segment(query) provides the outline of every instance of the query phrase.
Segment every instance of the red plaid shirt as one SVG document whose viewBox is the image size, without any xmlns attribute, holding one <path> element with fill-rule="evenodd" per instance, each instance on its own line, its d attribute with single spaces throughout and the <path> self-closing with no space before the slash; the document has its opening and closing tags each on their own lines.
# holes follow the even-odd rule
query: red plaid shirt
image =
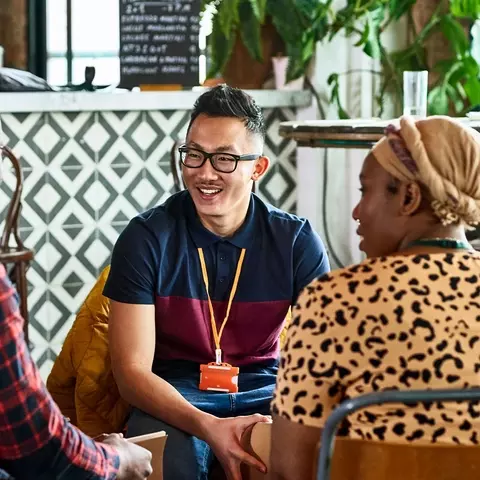
<svg viewBox="0 0 480 480">
<path fill-rule="evenodd" d="M 0 478 L 5 478 L 5 471 L 17 478 L 36 478 L 46 473 L 53 478 L 82 479 L 114 479 L 118 471 L 119 458 L 114 449 L 104 444 L 97 443 L 85 435 L 67 421 L 47 391 L 36 367 L 29 354 L 23 335 L 23 320 L 19 313 L 17 295 L 8 278 L 4 267 L 0 264 Z"/>
</svg>

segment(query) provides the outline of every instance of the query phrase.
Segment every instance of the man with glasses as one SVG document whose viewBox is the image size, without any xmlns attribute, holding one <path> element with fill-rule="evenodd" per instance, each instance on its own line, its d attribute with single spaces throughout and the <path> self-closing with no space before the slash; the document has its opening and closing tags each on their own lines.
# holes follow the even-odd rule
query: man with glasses
<svg viewBox="0 0 480 480">
<path fill-rule="evenodd" d="M 262 470 L 264 466 L 241 448 L 240 439 L 243 433 L 257 422 L 268 421 L 269 407 L 276 380 L 279 351 L 279 338 L 287 313 L 302 289 L 318 276 L 329 270 L 328 259 L 321 241 L 307 221 L 266 204 L 252 192 L 252 184 L 265 174 L 270 160 L 263 154 L 265 127 L 262 112 L 250 96 L 240 90 L 222 85 L 209 90 L 199 97 L 193 109 L 185 143 L 179 149 L 186 190 L 174 195 L 164 203 L 134 218 L 119 238 L 113 252 L 111 270 L 104 292 L 111 300 L 109 333 L 113 372 L 121 394 L 134 408 L 127 426 L 127 435 L 131 437 L 164 429 L 169 434 L 165 453 L 164 476 L 166 480 L 207 479 L 213 460 L 217 458 L 230 480 L 240 480 L 240 463 L 245 462 Z"/>
</svg>

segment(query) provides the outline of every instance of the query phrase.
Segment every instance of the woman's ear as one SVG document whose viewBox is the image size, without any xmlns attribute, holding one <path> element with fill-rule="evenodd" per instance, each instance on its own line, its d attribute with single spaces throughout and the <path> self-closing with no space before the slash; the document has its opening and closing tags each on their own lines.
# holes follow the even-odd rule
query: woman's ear
<svg viewBox="0 0 480 480">
<path fill-rule="evenodd" d="M 420 206 L 422 202 L 422 192 L 419 185 L 415 183 L 402 184 L 402 200 L 401 213 L 406 216 L 410 216 L 416 213 Z"/>
</svg>

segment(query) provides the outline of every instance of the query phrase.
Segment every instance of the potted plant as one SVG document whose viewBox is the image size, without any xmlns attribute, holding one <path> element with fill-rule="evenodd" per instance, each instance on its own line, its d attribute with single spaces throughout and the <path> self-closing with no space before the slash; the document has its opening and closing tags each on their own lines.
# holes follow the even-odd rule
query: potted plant
<svg viewBox="0 0 480 480">
<path fill-rule="evenodd" d="M 212 31 L 207 40 L 210 64 L 207 79 L 220 74 L 230 85 L 242 88 L 261 88 L 272 71 L 272 57 L 288 56 L 286 80 L 288 82 L 304 75 L 314 55 L 316 43 L 327 34 L 327 18 L 326 13 L 332 0 L 325 3 L 315 0 L 202 0 L 202 12 L 212 9 Z"/>
<path fill-rule="evenodd" d="M 473 23 L 480 18 L 480 2 L 476 0 L 437 0 L 420 2 L 413 0 L 364 0 L 359 1 L 348 1 L 346 6 L 335 12 L 329 12 L 327 40 L 330 40 L 340 32 L 356 40 L 355 46 L 374 59 L 379 60 L 380 68 L 370 72 L 378 78 L 380 87 L 377 98 L 378 110 L 376 116 L 383 117 L 386 95 L 393 99 L 395 110 L 394 114 L 399 115 L 402 110 L 402 101 L 403 89 L 402 82 L 403 72 L 407 70 L 429 70 L 433 79 L 428 98 L 428 114 L 464 114 L 474 106 L 480 104 L 480 66 L 473 56 L 468 32 Z M 389 26 L 403 18 L 406 18 L 410 34 L 408 46 L 400 50 L 389 50 L 382 40 L 382 34 Z M 341 77 L 355 72 L 335 73 L 330 74 L 328 82 L 331 88 L 330 101 L 337 105 L 339 118 L 348 118 L 348 113 L 341 103 L 339 84 Z M 438 51 L 434 60 L 429 44 L 434 37 L 443 37 L 442 46 L 442 57 L 438 59 Z M 426 21 L 422 23 L 415 21 L 418 6 L 429 9 Z"/>
</svg>

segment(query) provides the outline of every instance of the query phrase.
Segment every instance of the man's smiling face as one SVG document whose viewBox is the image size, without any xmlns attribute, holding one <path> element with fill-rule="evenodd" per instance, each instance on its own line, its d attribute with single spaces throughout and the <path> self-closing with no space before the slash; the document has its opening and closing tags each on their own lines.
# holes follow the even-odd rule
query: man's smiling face
<svg viewBox="0 0 480 480">
<path fill-rule="evenodd" d="M 235 211 L 239 208 L 244 208 L 245 202 L 249 202 L 252 185 L 252 179 L 257 168 L 257 161 L 239 161 L 235 171 L 231 173 L 225 173 L 215 170 L 208 159 L 201 168 L 190 168 L 182 166 L 184 182 L 192 197 L 199 215 L 204 218 L 225 216 Z M 219 152 L 237 155 L 254 154 L 261 154 L 263 147 L 261 137 L 250 132 L 246 129 L 243 120 L 233 117 L 211 117 L 201 113 L 193 122 L 187 135 L 186 146 L 210 153 Z"/>
</svg>

